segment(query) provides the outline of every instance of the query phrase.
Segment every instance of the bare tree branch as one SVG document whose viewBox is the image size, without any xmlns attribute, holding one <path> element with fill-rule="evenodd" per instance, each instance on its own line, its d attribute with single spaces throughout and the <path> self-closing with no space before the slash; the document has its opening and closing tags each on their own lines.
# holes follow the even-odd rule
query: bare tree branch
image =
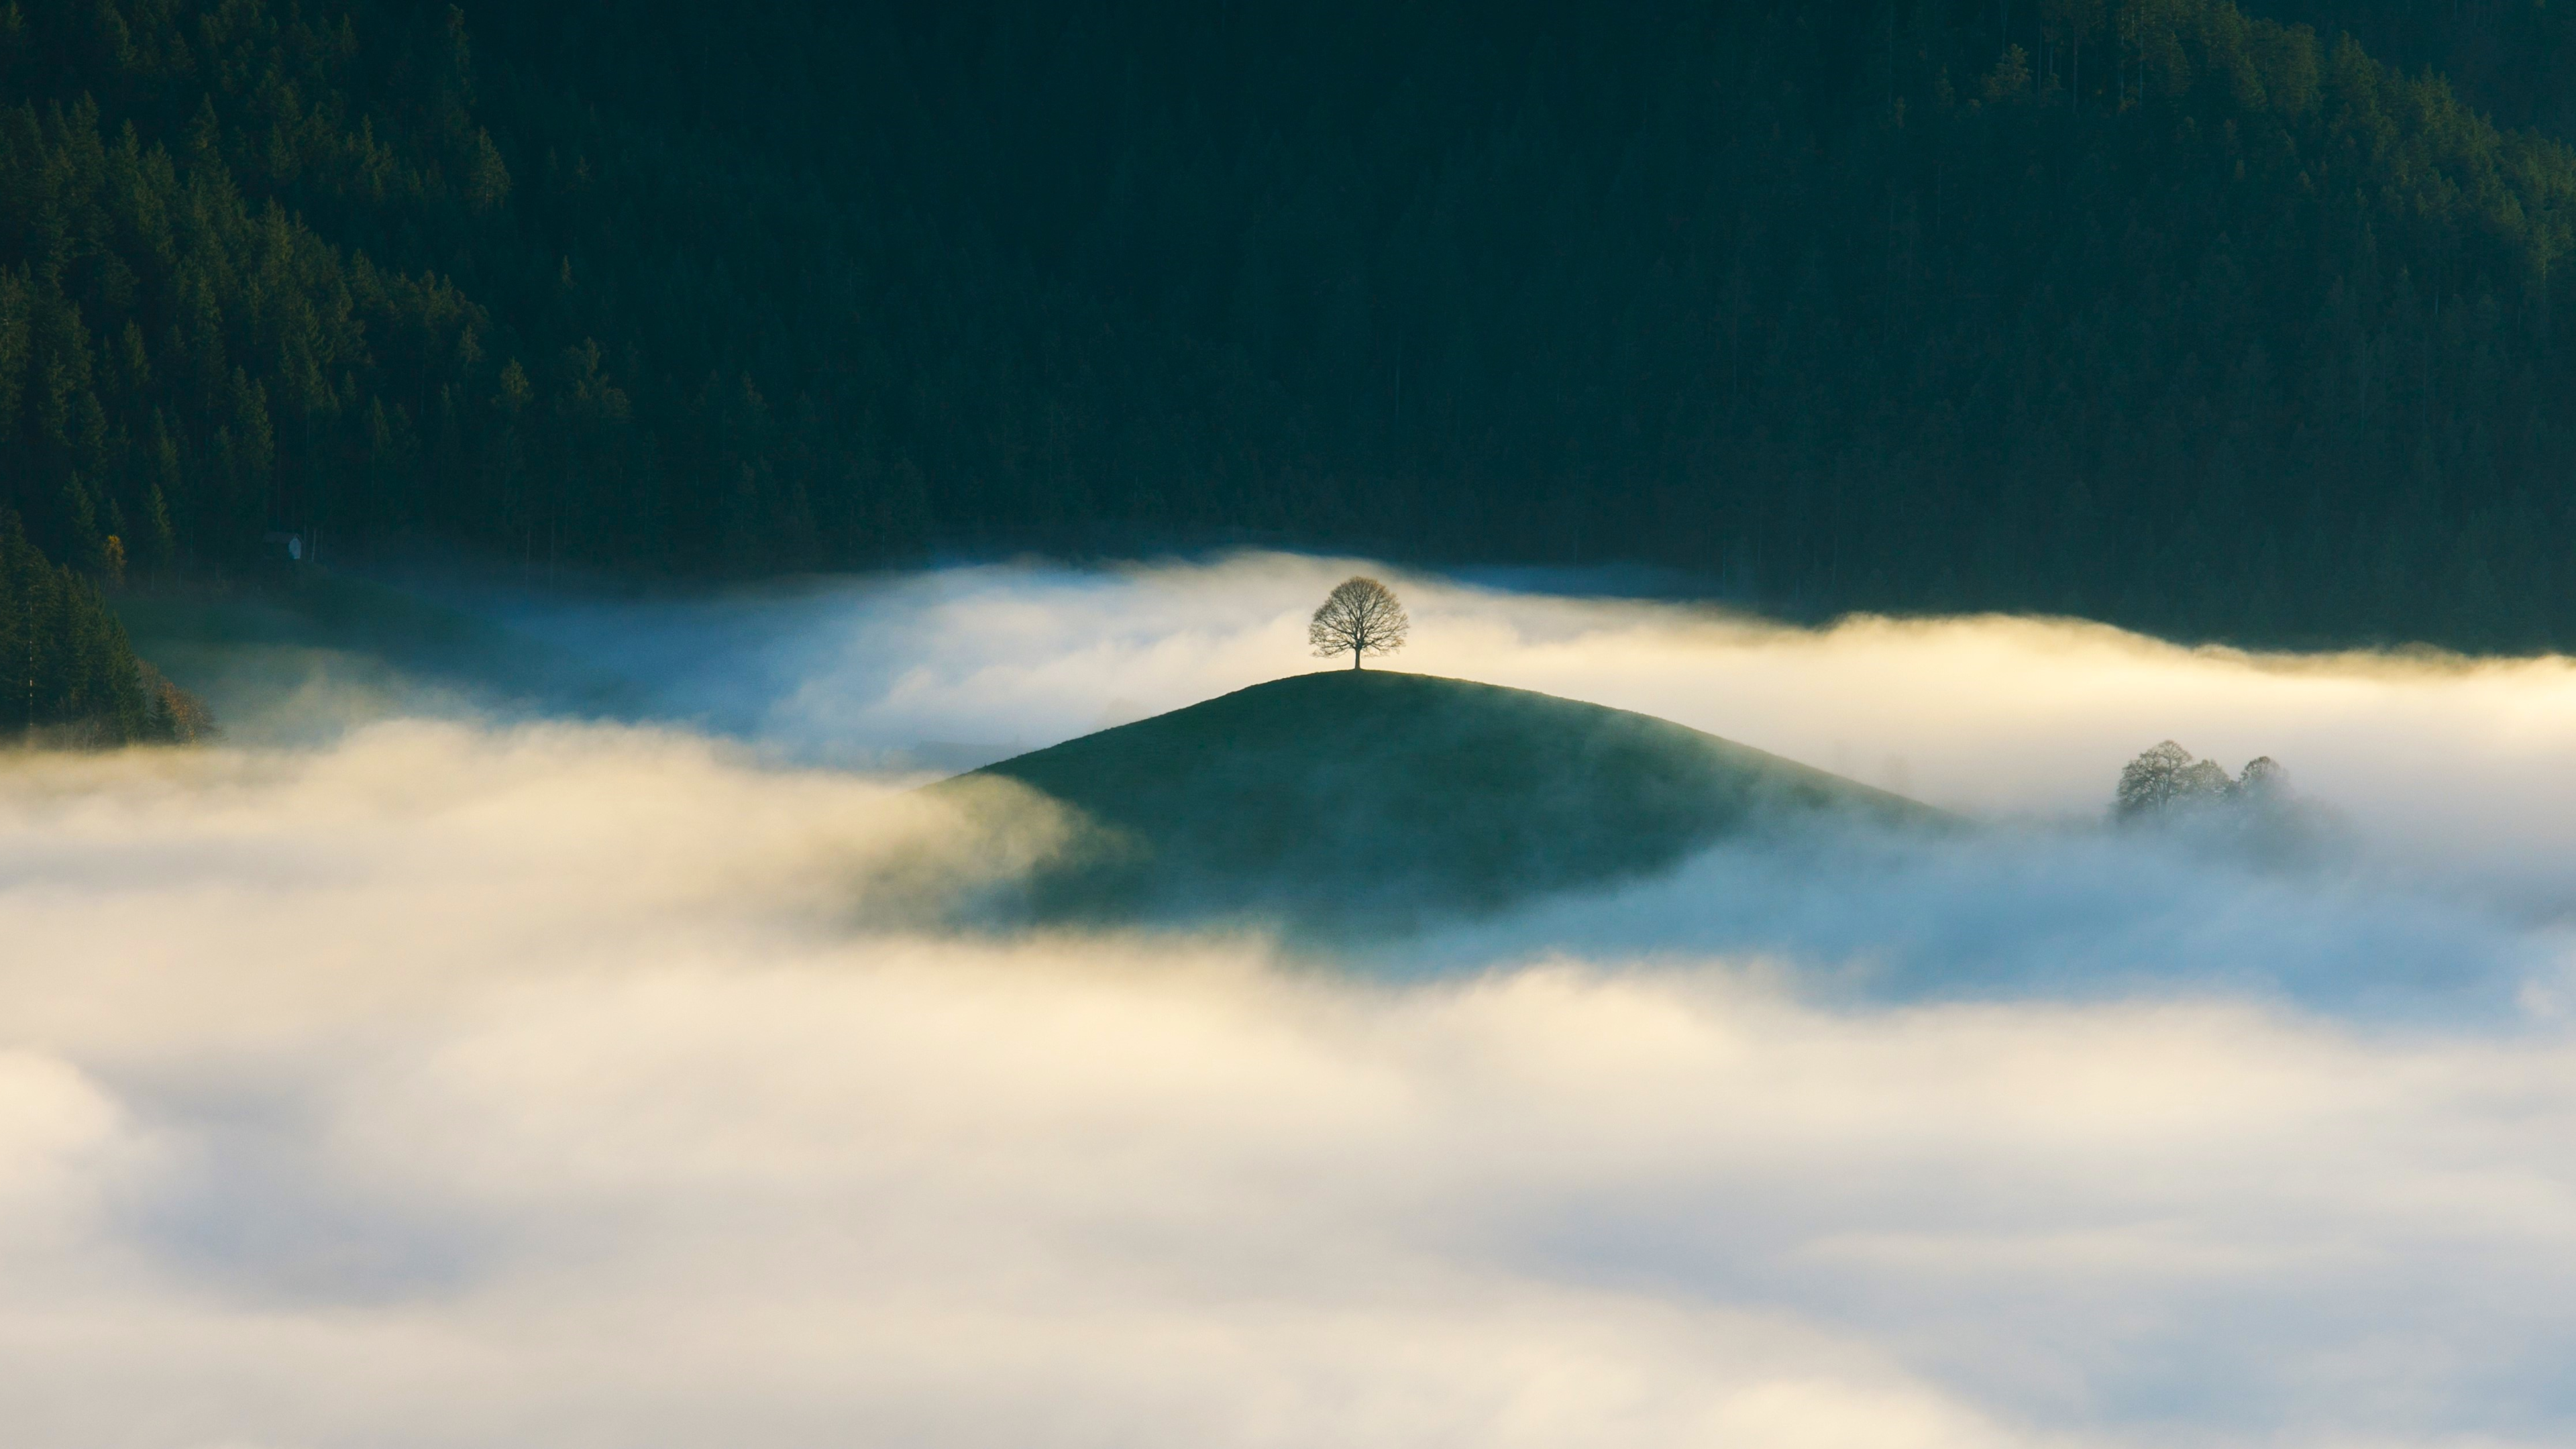
<svg viewBox="0 0 2576 1449">
<path fill-rule="evenodd" d="M 1352 655 L 1354 669 L 1360 668 L 1363 655 L 1387 653 L 1404 646 L 1409 628 L 1408 616 L 1392 592 L 1373 578 L 1354 577 L 1337 586 L 1312 617 L 1308 637 L 1318 657 L 1335 657 L 1347 651 Z"/>
</svg>

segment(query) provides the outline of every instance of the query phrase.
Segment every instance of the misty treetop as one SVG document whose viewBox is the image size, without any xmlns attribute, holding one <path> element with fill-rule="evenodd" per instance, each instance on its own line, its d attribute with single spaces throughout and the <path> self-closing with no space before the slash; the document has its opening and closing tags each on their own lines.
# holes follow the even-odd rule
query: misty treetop
<svg viewBox="0 0 2576 1449">
<path fill-rule="evenodd" d="M 2232 806 L 2252 810 L 2277 808 L 2287 801 L 2289 790 L 2287 772 L 2269 756 L 2253 758 L 2234 778 L 2214 760 L 2196 759 L 2176 742 L 2168 740 L 2150 748 L 2123 767 L 2114 793 L 2113 816 L 2122 823 L 2183 815 L 2211 808 Z"/>
<path fill-rule="evenodd" d="M 408 547 L 461 548 L 523 567 L 738 573 L 912 562 L 939 550 L 1094 550 L 1261 538 L 1440 560 L 1663 562 L 1793 609 L 2035 608 L 2264 643 L 2410 638 L 2515 649 L 2576 638 L 2564 321 L 2576 159 L 2556 134 L 2491 125 L 2435 74 L 2383 65 L 2342 27 L 2426 59 L 2441 49 L 2382 4 L 2127 0 L 2094 5 L 1043 4 L 465 5 L 389 0 L 109 0 L 0 9 L 0 487 L 41 550 L 90 577 L 249 568 L 281 530 L 316 539 L 324 560 Z M 2501 78 L 2480 84 L 2541 128 L 2566 118 Z"/>
</svg>

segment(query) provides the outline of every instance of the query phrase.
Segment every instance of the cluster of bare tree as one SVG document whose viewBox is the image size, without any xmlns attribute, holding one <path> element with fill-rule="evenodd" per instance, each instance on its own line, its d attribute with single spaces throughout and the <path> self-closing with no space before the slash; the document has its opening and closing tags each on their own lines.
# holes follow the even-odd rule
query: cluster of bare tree
<svg viewBox="0 0 2576 1449">
<path fill-rule="evenodd" d="M 2215 760 L 2197 759 L 2175 741 L 2167 740 L 2143 752 L 2123 768 L 2115 792 L 2113 815 L 2120 821 L 2137 821 L 2182 810 L 2226 804 L 2266 804 L 2279 801 L 2287 792 L 2287 772 L 2269 756 L 2254 758 L 2233 778 Z"/>
</svg>

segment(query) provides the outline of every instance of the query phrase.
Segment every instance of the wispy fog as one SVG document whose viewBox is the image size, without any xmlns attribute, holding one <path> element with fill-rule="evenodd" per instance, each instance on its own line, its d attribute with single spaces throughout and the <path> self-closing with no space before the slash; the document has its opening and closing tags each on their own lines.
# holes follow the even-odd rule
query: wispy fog
<svg viewBox="0 0 2576 1449">
<path fill-rule="evenodd" d="M 1713 850 L 1673 875 L 1317 959 L 1253 937 L 1015 935 L 926 924 L 1058 837 L 1025 801 L 961 818 L 907 788 L 929 751 L 1035 745 L 1304 667 L 1303 616 L 1349 563 L 1268 557 L 1100 574 L 981 568 L 699 605 L 475 604 L 614 684 L 585 722 L 448 695 L 432 720 L 378 688 L 328 743 L 0 762 L 0 1419 L 13 1443 L 126 1446 L 1479 1445 L 2011 1446 L 2552 1444 L 2576 1434 L 2576 1059 L 2561 905 L 2576 879 L 2576 677 L 2563 661 L 2273 660 L 2175 649 L 2087 626 L 1979 619 L 1796 632 L 1681 608 L 1505 594 L 1401 577 L 1416 644 L 1395 663 L 1642 709 L 1976 813 L 1980 827 L 1933 840 L 1827 833 Z M 2324 824 L 2296 859 L 2097 823 L 2119 763 L 2166 736 L 2229 764 L 2275 755 Z"/>
</svg>

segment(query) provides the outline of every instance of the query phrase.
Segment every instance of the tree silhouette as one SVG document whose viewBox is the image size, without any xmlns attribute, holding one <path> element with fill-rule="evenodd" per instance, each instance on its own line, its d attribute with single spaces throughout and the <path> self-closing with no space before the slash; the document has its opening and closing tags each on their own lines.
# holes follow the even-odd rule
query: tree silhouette
<svg viewBox="0 0 2576 1449">
<path fill-rule="evenodd" d="M 2167 740 L 2149 749 L 2124 766 L 2115 791 L 2113 813 L 2118 820 L 2137 820 L 2174 808 L 2220 803 L 2259 806 L 2276 806 L 2288 790 L 2286 771 L 2270 756 L 2256 757 L 2233 780 L 2214 760 L 2196 759 L 2175 741 Z"/>
<path fill-rule="evenodd" d="M 2159 811 L 2185 792 L 2181 778 L 2193 762 L 2193 757 L 2177 743 L 2169 739 L 2144 752 L 2124 767 L 2116 789 L 2114 811 L 2119 818 L 2127 819 Z"/>
<path fill-rule="evenodd" d="M 1409 628 L 1408 617 L 1395 595 L 1377 580 L 1354 576 L 1336 587 L 1312 617 L 1308 636 L 1318 657 L 1334 657 L 1347 650 L 1352 656 L 1354 670 L 1360 669 L 1363 655 L 1389 653 L 1404 646 Z"/>
<path fill-rule="evenodd" d="M 2238 794 L 2250 799 L 2269 799 L 2288 790 L 2286 769 L 2270 757 L 2262 756 L 2248 762 L 2241 773 L 2235 787 Z"/>
</svg>

